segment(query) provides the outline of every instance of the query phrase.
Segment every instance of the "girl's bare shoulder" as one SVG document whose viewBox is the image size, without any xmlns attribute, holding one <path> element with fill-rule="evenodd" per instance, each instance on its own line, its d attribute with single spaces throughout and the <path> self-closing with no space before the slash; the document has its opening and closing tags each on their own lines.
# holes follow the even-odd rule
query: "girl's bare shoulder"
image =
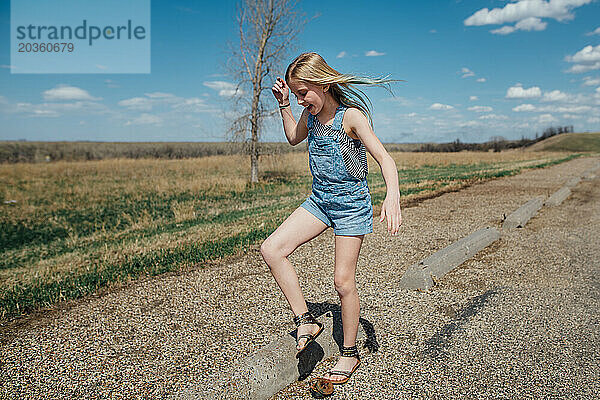
<svg viewBox="0 0 600 400">
<path fill-rule="evenodd" d="M 344 114 L 343 118 L 342 123 L 344 130 L 351 138 L 356 139 L 360 139 L 356 133 L 357 128 L 365 123 L 368 124 L 368 120 L 361 110 L 355 107 L 348 107 Z"/>
</svg>

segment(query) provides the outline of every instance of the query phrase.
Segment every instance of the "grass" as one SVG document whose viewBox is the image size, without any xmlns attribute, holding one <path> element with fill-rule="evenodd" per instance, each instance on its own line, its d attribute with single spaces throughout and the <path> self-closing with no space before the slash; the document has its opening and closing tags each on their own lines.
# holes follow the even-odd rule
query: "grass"
<svg viewBox="0 0 600 400">
<path fill-rule="evenodd" d="M 235 155 L 179 160 L 116 159 L 98 161 L 0 165 L 0 310 L 0 320 L 10 319 L 68 299 L 75 299 L 146 276 L 152 276 L 171 271 L 200 267 L 206 262 L 240 254 L 263 240 L 309 195 L 311 180 L 308 169 L 307 153 L 294 153 L 261 157 L 262 180 L 258 185 L 247 184 L 248 161 L 246 157 Z M 402 201 L 408 202 L 465 186 L 477 181 L 515 174 L 527 168 L 538 168 L 572 159 L 577 154 L 512 151 L 500 153 L 391 153 L 397 163 Z M 374 203 L 377 209 L 385 197 L 386 186 L 378 166 L 369 155 L 369 183 Z"/>
<path fill-rule="evenodd" d="M 531 150 L 536 151 L 551 151 L 586 152 L 591 152 L 600 153 L 600 132 L 596 133 L 575 133 L 563 134 L 552 137 L 531 146 Z"/>
</svg>

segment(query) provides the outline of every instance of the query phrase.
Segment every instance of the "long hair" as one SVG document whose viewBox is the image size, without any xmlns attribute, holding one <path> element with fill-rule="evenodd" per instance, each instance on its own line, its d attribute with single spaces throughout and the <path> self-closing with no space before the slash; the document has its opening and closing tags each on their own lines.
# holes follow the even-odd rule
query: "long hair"
<svg viewBox="0 0 600 400">
<path fill-rule="evenodd" d="M 329 89 L 334 99 L 341 104 L 347 107 L 355 107 L 362 111 L 368 119 L 373 130 L 372 111 L 372 104 L 368 96 L 353 85 L 362 85 L 381 86 L 388 90 L 393 96 L 393 93 L 389 87 L 388 83 L 401 80 L 387 79 L 388 75 L 384 77 L 374 78 L 349 74 L 343 74 L 330 67 L 320 55 L 314 52 L 308 52 L 301 54 L 293 60 L 287 68 L 285 76 L 286 82 L 293 80 L 297 80 L 311 83 L 317 85 L 329 85 Z"/>
</svg>

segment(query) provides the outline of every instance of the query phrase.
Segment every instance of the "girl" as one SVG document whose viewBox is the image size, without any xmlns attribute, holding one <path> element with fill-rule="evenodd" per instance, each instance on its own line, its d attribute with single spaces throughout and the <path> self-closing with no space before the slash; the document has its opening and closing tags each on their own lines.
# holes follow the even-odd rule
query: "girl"
<svg viewBox="0 0 600 400">
<path fill-rule="evenodd" d="M 356 341 L 358 329 L 360 306 L 355 280 L 356 265 L 364 235 L 372 232 L 373 209 L 366 177 L 368 168 L 365 147 L 380 165 L 387 189 L 387 194 L 381 208 L 380 223 L 387 217 L 387 230 L 395 236 L 402 222 L 396 164 L 375 135 L 370 111 L 364 99 L 351 85 L 357 84 L 380 85 L 394 80 L 365 78 L 340 73 L 328 65 L 320 55 L 311 52 L 299 55 L 287 68 L 284 81 L 279 76 L 272 89 L 281 111 L 284 129 L 288 142 L 294 147 L 308 137 L 309 165 L 313 176 L 312 193 L 261 245 L 261 254 L 291 307 L 297 329 L 297 357 L 323 331 L 323 326 L 308 311 L 295 270 L 287 257 L 298 247 L 316 237 L 328 227 L 333 227 L 335 236 L 335 256 L 334 285 L 341 302 L 344 343 L 339 360 L 333 369 L 326 373 L 326 379 L 335 384 L 345 383 L 360 364 Z M 290 109 L 289 93 L 290 89 L 304 109 L 297 123 Z"/>
</svg>

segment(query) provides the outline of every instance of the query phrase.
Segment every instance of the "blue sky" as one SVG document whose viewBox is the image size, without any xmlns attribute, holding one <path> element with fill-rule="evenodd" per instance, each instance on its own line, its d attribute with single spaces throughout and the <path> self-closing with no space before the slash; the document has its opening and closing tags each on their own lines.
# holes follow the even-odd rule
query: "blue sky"
<svg viewBox="0 0 600 400">
<path fill-rule="evenodd" d="M 395 97 L 382 88 L 363 87 L 373 102 L 375 133 L 382 142 L 471 141 L 482 142 L 494 136 L 509 138 L 532 137 L 549 126 L 573 125 L 576 131 L 600 131 L 600 2 L 591 0 L 449 1 L 310 1 L 300 1 L 298 8 L 309 16 L 319 15 L 306 24 L 285 64 L 302 51 L 316 51 L 339 72 L 377 76 L 386 75 L 407 81 L 391 84 Z M 11 74 L 10 37 L 10 2 L 0 2 L 0 140 L 195 141 L 223 141 L 227 116 L 233 111 L 227 97 L 233 81 L 224 74 L 228 42 L 238 43 L 235 2 L 151 1 L 151 74 Z M 286 141 L 280 121 L 277 117 L 266 124 L 261 140 Z M 268 92 L 264 102 L 276 109 L 275 101 Z M 299 118 L 301 108 L 295 104 L 293 112 Z"/>
</svg>

